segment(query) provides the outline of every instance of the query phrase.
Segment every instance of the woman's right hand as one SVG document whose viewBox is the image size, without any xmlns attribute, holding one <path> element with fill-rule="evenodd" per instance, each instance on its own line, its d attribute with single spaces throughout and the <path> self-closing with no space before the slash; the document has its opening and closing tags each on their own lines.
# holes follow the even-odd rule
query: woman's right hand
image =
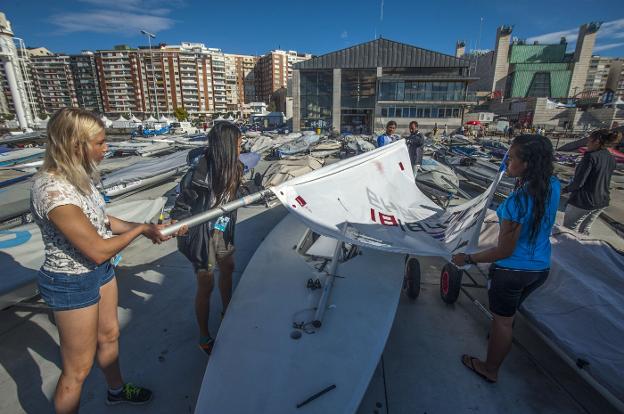
<svg viewBox="0 0 624 414">
<path fill-rule="evenodd" d="M 159 224 L 148 224 L 143 224 L 143 229 L 142 233 L 145 237 L 149 239 L 155 244 L 159 244 L 170 239 L 170 236 L 166 236 L 161 233 L 161 230 L 165 228 L 167 225 Z"/>
</svg>

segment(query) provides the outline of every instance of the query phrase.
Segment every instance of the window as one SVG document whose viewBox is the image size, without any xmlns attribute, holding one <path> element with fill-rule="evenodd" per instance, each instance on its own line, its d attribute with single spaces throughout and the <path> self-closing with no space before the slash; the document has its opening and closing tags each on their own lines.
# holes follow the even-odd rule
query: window
<svg viewBox="0 0 624 414">
<path fill-rule="evenodd" d="M 526 95 L 528 97 L 548 97 L 551 95 L 550 90 L 550 73 L 546 72 L 536 72 L 534 75 Z"/>
</svg>

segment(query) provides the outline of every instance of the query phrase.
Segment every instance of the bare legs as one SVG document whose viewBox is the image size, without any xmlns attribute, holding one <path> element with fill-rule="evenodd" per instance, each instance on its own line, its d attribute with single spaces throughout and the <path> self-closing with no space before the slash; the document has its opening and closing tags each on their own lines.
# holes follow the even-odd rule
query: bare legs
<svg viewBox="0 0 624 414">
<path fill-rule="evenodd" d="M 114 388 L 120 387 L 124 384 L 121 373 L 119 363 L 119 346 L 118 342 L 119 334 L 119 325 L 117 313 L 118 295 L 116 279 L 114 277 L 110 282 L 100 288 L 99 316 L 98 325 L 96 358 L 99 366 L 103 372 L 109 387 Z"/>
<path fill-rule="evenodd" d="M 197 271 L 197 288 L 195 300 L 195 311 L 201 338 L 210 336 L 208 327 L 210 306 L 210 296 L 214 287 L 214 275 L 212 271 L 204 270 Z M 232 276 L 234 269 L 234 259 L 233 255 L 229 255 L 218 261 L 220 275 L 219 280 L 219 288 L 223 306 L 223 313 L 227 308 L 232 296 Z"/>
<path fill-rule="evenodd" d="M 60 348 L 62 360 L 62 371 L 58 381 L 54 397 L 54 404 L 56 413 L 61 414 L 77 413 L 83 384 L 91 369 L 96 351 L 97 345 L 98 305 L 96 304 L 85 308 L 66 311 L 59 311 L 54 313 L 60 339 Z"/>
<path fill-rule="evenodd" d="M 514 316 L 510 317 L 505 317 L 493 314 L 494 318 L 491 325 L 490 334 L 488 345 L 486 361 L 474 359 L 472 364 L 477 372 L 482 374 L 493 381 L 497 381 L 498 372 L 504 360 L 511 349 L 513 337 L 512 334 L 512 327 Z M 464 363 L 469 363 L 469 361 L 464 361 Z"/>
<path fill-rule="evenodd" d="M 60 339 L 60 348 L 62 360 L 62 371 L 58 381 L 54 397 L 55 411 L 59 414 L 78 413 L 81 392 L 84 381 L 89 373 L 96 357 L 110 387 L 118 387 L 123 384 L 118 361 L 118 348 L 119 326 L 117 318 L 117 286 L 116 281 L 114 277 L 110 282 L 100 288 L 100 303 L 84 308 L 66 311 L 59 311 L 54 313 Z"/>
</svg>

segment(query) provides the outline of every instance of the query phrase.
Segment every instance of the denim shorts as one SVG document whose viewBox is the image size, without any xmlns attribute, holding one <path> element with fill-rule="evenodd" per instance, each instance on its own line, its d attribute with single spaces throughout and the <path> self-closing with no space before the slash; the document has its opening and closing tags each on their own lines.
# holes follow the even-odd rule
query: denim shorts
<svg viewBox="0 0 624 414">
<path fill-rule="evenodd" d="M 100 296 L 100 288 L 112 280 L 115 275 L 114 268 L 110 262 L 107 261 L 89 272 L 78 274 L 72 274 L 52 272 L 45 270 L 42 267 L 38 273 L 38 285 L 39 291 L 46 304 L 54 311 L 62 311 L 83 308 L 90 306 L 99 302 Z"/>
</svg>

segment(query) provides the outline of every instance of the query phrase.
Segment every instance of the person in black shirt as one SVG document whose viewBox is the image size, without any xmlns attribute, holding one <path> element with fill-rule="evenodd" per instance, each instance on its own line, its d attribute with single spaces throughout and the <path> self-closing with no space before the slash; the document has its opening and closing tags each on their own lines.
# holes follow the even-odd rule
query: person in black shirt
<svg viewBox="0 0 624 414">
<path fill-rule="evenodd" d="M 410 159 L 415 175 L 417 172 L 418 167 L 422 164 L 423 152 L 425 142 L 425 138 L 418 130 L 418 123 L 415 121 L 411 121 L 409 125 L 409 129 L 410 135 L 407 137 L 406 142 L 408 149 Z"/>
<path fill-rule="evenodd" d="M 610 203 L 610 180 L 617 163 L 607 148 L 621 139 L 621 134 L 604 129 L 593 131 L 589 138 L 586 152 L 582 160 L 576 168 L 574 177 L 571 183 L 561 191 L 564 193 L 569 192 L 570 196 L 568 204 L 565 211 L 564 226 L 585 235 L 589 235 L 591 226 L 600 214 Z"/>
<path fill-rule="evenodd" d="M 243 169 L 239 159 L 242 134 L 236 126 L 228 122 L 219 122 L 208 133 L 208 145 L 196 165 L 189 170 L 180 182 L 180 193 L 171 212 L 171 219 L 179 220 L 216 207 L 222 204 L 235 199 L 241 183 Z M 210 298 L 214 285 L 214 269 L 219 267 L 219 287 L 224 313 L 232 297 L 232 276 L 234 269 L 234 237 L 236 217 L 236 210 L 222 216 L 215 220 L 189 228 L 187 236 L 178 238 L 178 250 L 185 255 L 192 264 L 196 273 L 197 287 L 195 302 L 195 311 L 199 329 L 199 347 L 210 356 L 214 341 L 208 329 Z"/>
</svg>

